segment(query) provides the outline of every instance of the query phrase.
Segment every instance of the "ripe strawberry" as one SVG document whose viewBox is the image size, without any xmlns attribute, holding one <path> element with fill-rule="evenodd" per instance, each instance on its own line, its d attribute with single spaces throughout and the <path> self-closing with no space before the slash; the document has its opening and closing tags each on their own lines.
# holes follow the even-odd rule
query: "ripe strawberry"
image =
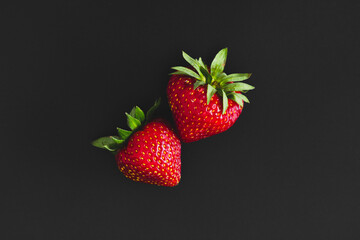
<svg viewBox="0 0 360 240">
<path fill-rule="evenodd" d="M 172 67 L 176 72 L 172 73 L 167 89 L 167 94 L 170 107 L 179 133 L 180 139 L 184 142 L 193 142 L 225 131 L 233 125 L 242 111 L 244 102 L 249 103 L 249 100 L 242 94 L 255 88 L 251 85 L 240 82 L 249 78 L 252 73 L 237 73 L 228 75 L 223 72 L 227 56 L 227 47 L 219 51 L 212 62 L 211 67 L 207 67 L 204 63 L 201 58 L 197 59 L 192 58 L 183 51 L 183 57 L 192 67 Z"/>
<path fill-rule="evenodd" d="M 147 112 L 146 117 L 143 111 L 138 107 L 134 107 L 129 115 L 126 112 L 128 125 L 132 131 L 128 131 L 123 129 L 118 128 L 118 132 L 119 136 L 102 137 L 94 141 L 93 145 L 100 148 L 103 148 L 116 153 L 116 160 L 120 171 L 128 178 L 132 180 L 162 186 L 175 186 L 179 183 L 181 176 L 181 158 L 180 160 L 181 148 L 180 141 L 163 118 L 148 122 L 152 113 L 159 106 L 159 101 L 156 101 L 155 105 Z"/>
</svg>

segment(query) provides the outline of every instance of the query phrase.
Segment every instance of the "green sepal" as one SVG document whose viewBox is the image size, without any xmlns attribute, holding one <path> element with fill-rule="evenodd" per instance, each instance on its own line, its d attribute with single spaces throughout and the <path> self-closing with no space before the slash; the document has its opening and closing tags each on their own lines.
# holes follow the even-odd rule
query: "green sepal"
<svg viewBox="0 0 360 240">
<path fill-rule="evenodd" d="M 131 116 L 137 119 L 142 123 L 145 119 L 145 115 L 143 111 L 137 106 L 136 106 L 131 110 L 130 114 Z"/>
<path fill-rule="evenodd" d="M 224 90 L 220 90 L 222 91 L 223 105 L 223 110 L 222 114 L 224 114 L 226 111 L 228 107 L 228 99 L 226 94 Z"/>
<path fill-rule="evenodd" d="M 251 90 L 255 88 L 256 87 L 251 86 L 251 85 L 244 83 L 231 83 L 226 85 L 225 84 L 224 90 L 227 91 L 242 91 Z"/>
<path fill-rule="evenodd" d="M 207 103 L 208 105 L 212 97 L 216 92 L 216 89 L 209 84 L 207 84 Z"/>
<path fill-rule="evenodd" d="M 126 113 L 125 113 L 127 117 L 127 123 L 130 129 L 133 130 L 137 129 L 140 125 L 141 127 L 141 122 L 137 119 L 131 116 L 130 114 Z"/>
<path fill-rule="evenodd" d="M 182 54 L 183 54 L 183 58 L 198 72 L 199 78 L 196 79 L 203 80 L 204 78 L 204 77 L 201 71 L 200 70 L 201 65 L 200 61 L 195 59 L 191 57 L 183 51 Z"/>
<path fill-rule="evenodd" d="M 206 83 L 209 84 L 212 82 L 212 76 L 210 74 L 205 68 L 201 67 L 200 66 L 200 70 L 201 72 L 204 76 L 206 80 Z"/>
<path fill-rule="evenodd" d="M 207 84 L 203 81 L 198 80 L 198 82 L 197 80 L 194 84 L 194 89 L 193 87 L 194 90 L 198 87 L 202 85 L 203 85 Z"/>
<path fill-rule="evenodd" d="M 250 103 L 249 99 L 244 95 L 240 93 L 234 93 L 245 102 L 248 103 Z"/>
<path fill-rule="evenodd" d="M 223 72 L 226 62 L 228 49 L 227 48 L 223 48 L 225 49 L 220 50 L 217 54 L 213 60 L 211 64 L 211 74 L 213 77 L 217 77 L 218 74 L 222 72 Z"/>
<path fill-rule="evenodd" d="M 183 58 L 193 67 L 199 72 L 199 68 L 200 66 L 199 62 L 191 57 L 183 51 L 182 52 Z"/>
<path fill-rule="evenodd" d="M 132 131 L 125 130 L 120 128 L 117 128 L 118 133 L 121 139 L 125 140 L 126 139 L 132 134 Z"/>
<path fill-rule="evenodd" d="M 120 144 L 116 142 L 117 141 L 113 139 L 113 136 L 108 136 L 106 137 L 102 137 L 97 139 L 92 142 L 92 145 L 99 148 L 106 149 L 110 151 L 115 151 L 119 148 Z"/>
<path fill-rule="evenodd" d="M 222 72 L 223 73 L 219 73 L 216 77 L 214 75 L 213 77 L 217 82 L 221 83 L 223 80 L 227 75 L 226 73 Z"/>
<path fill-rule="evenodd" d="M 185 67 L 177 66 L 178 67 L 173 67 L 171 68 L 178 71 L 170 74 L 177 75 L 187 75 L 192 77 L 196 79 L 201 79 L 201 77 L 196 73 L 190 69 Z"/>
<path fill-rule="evenodd" d="M 143 125 L 146 125 L 151 119 L 153 112 L 157 109 L 160 104 L 160 98 L 155 101 L 155 104 L 148 110 L 146 114 L 146 119 L 144 112 L 137 106 L 131 110 L 130 114 L 126 113 L 128 126 L 134 131 L 125 130 L 117 127 L 118 135 L 120 136 L 111 136 L 103 137 L 99 138 L 92 142 L 92 145 L 99 148 L 106 149 L 114 153 L 123 147 L 129 137 L 135 132 Z"/>
<path fill-rule="evenodd" d="M 110 138 L 112 138 L 116 143 L 121 144 L 126 141 L 122 139 L 118 136 L 110 136 Z"/>
<path fill-rule="evenodd" d="M 243 107 L 243 100 L 241 96 L 245 96 L 239 93 L 234 93 L 234 92 L 230 94 L 229 93 L 229 98 L 233 100 L 239 105 L 242 107 Z"/>
<path fill-rule="evenodd" d="M 146 123 L 150 121 L 155 110 L 159 107 L 161 100 L 161 98 L 160 98 L 158 99 L 157 99 L 152 107 L 147 111 L 146 116 Z"/>
<path fill-rule="evenodd" d="M 201 57 L 198 59 L 198 61 L 200 66 L 206 69 L 207 69 L 207 67 L 203 61 Z"/>
<path fill-rule="evenodd" d="M 234 74 L 230 74 L 221 79 L 218 80 L 222 83 L 235 82 L 243 81 L 249 79 L 252 74 L 253 73 L 236 73 Z"/>
</svg>

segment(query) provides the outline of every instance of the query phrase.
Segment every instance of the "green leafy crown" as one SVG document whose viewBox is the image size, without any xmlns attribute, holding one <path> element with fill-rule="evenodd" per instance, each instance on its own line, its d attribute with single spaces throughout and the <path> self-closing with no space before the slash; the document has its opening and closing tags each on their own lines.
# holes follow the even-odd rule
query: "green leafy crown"
<svg viewBox="0 0 360 240">
<path fill-rule="evenodd" d="M 131 135 L 137 131 L 143 126 L 144 126 L 150 121 L 155 110 L 159 107 L 160 103 L 160 99 L 158 99 L 152 107 L 148 110 L 146 114 L 137 106 L 136 106 L 131 110 L 130 114 L 126 113 L 127 119 L 127 125 L 132 130 L 128 130 L 117 128 L 118 135 L 114 136 L 110 136 L 102 137 L 92 142 L 93 146 L 108 150 L 114 152 L 120 149 L 125 145 L 126 141 Z"/>
<path fill-rule="evenodd" d="M 232 99 L 242 107 L 244 102 L 250 103 L 248 99 L 243 93 L 256 88 L 248 84 L 241 82 L 251 77 L 251 73 L 236 73 L 227 75 L 227 74 L 223 72 L 225 65 L 227 57 L 228 48 L 224 48 L 217 53 L 211 64 L 210 69 L 205 65 L 201 58 L 197 59 L 194 59 L 184 52 L 182 52 L 184 59 L 196 70 L 194 71 L 186 67 L 178 66 L 171 68 L 177 71 L 171 74 L 186 75 L 195 78 L 194 89 L 195 89 L 202 85 L 207 85 L 207 103 L 208 105 L 213 95 L 217 92 L 222 99 L 223 109 L 222 115 L 224 114 L 228 107 L 228 99 Z"/>
</svg>

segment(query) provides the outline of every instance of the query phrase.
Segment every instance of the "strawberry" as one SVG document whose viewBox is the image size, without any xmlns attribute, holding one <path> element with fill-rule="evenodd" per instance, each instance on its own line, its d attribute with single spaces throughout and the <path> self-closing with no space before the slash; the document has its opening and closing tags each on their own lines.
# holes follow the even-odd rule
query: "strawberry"
<svg viewBox="0 0 360 240">
<path fill-rule="evenodd" d="M 133 108 L 130 114 L 126 113 L 128 125 L 132 131 L 130 131 L 118 128 L 118 132 L 119 136 L 110 136 L 97 139 L 92 144 L 97 147 L 109 150 L 115 153 L 119 170 L 128 178 L 134 181 L 170 187 L 175 186 L 179 183 L 181 176 L 181 158 L 180 160 L 181 148 L 180 141 L 171 129 L 166 121 L 162 119 L 157 119 L 149 122 L 153 111 L 158 107 L 160 101 L 156 101 L 154 106 L 147 111 L 146 118 L 143 111 L 137 106 Z"/>
<path fill-rule="evenodd" d="M 212 62 L 210 67 L 207 67 L 201 59 L 194 59 L 184 52 L 182 57 L 192 66 L 188 67 L 172 67 L 175 71 L 170 78 L 167 88 L 168 101 L 182 142 L 193 142 L 225 131 L 233 125 L 241 113 L 243 109 L 244 102 L 250 103 L 248 99 L 243 93 L 255 88 L 248 84 L 242 82 L 250 77 L 252 73 L 237 73 L 228 75 L 223 72 L 227 56 L 227 47 L 219 51 Z"/>
</svg>

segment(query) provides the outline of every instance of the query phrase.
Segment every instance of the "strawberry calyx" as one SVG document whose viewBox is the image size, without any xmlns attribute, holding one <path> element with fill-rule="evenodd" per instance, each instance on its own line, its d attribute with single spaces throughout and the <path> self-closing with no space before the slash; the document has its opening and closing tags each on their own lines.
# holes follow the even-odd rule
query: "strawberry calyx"
<svg viewBox="0 0 360 240">
<path fill-rule="evenodd" d="M 222 114 L 224 114 L 228 107 L 228 99 L 232 99 L 243 108 L 244 102 L 250 103 L 247 97 L 243 94 L 250 90 L 253 90 L 255 87 L 242 82 L 243 81 L 249 79 L 252 73 L 236 73 L 227 75 L 224 71 L 225 64 L 226 62 L 228 49 L 224 48 L 218 52 L 212 62 L 210 67 L 206 66 L 201 58 L 195 59 L 191 57 L 183 51 L 182 54 L 185 60 L 190 64 L 192 68 L 189 68 L 180 66 L 172 67 L 176 71 L 170 74 L 184 75 L 189 76 L 195 79 L 194 88 L 195 89 L 201 86 L 206 86 L 207 103 L 208 105 L 213 95 L 217 93 L 222 100 L 223 109 Z"/>
<path fill-rule="evenodd" d="M 101 137 L 93 141 L 92 145 L 99 148 L 105 149 L 112 152 L 116 152 L 120 149 L 125 146 L 127 141 L 131 135 L 140 130 L 144 126 L 149 123 L 155 110 L 159 107 L 160 103 L 160 98 L 155 101 L 153 106 L 145 114 L 142 109 L 137 106 L 133 107 L 130 113 L 125 113 L 127 117 L 127 124 L 130 130 L 120 129 L 122 128 L 117 128 L 118 135 L 112 136 Z"/>
</svg>

